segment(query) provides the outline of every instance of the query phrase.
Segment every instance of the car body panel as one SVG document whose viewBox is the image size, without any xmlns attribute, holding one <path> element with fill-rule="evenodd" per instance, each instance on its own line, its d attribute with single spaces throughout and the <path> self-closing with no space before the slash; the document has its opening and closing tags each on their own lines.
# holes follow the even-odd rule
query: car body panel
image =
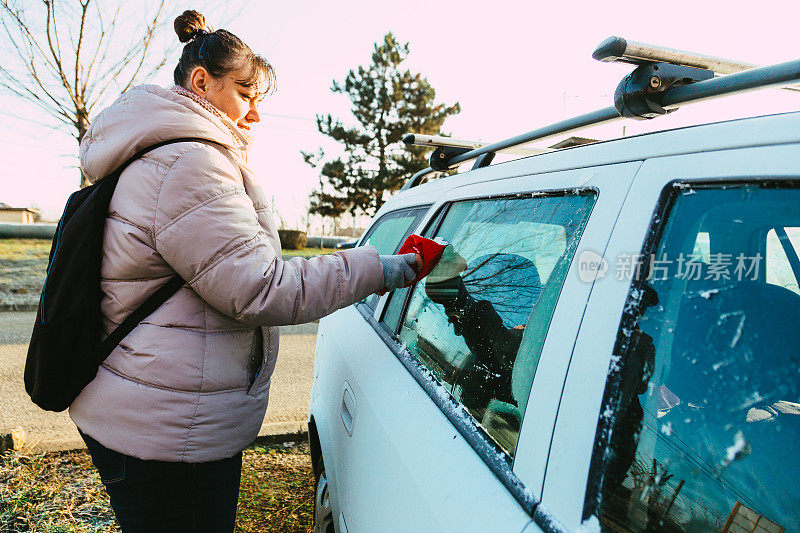
<svg viewBox="0 0 800 533">
<path fill-rule="evenodd" d="M 541 488 L 544 481 L 545 467 L 565 374 L 576 338 L 582 315 L 593 284 L 579 278 L 580 256 L 576 253 L 560 294 L 535 373 L 518 443 L 518 451 L 514 463 L 514 471 L 526 484 L 537 499 L 541 499 Z M 578 245 L 578 252 L 585 249 L 594 251 L 601 256 L 610 237 L 618 212 L 640 163 L 632 162 L 587 169 L 557 172 L 547 175 L 566 184 L 571 183 L 567 175 L 573 175 L 580 181 L 598 190 L 597 199 Z"/>
<path fill-rule="evenodd" d="M 609 275 L 595 283 L 580 330 L 564 388 L 546 474 L 543 501 L 568 528 L 580 526 L 585 491 L 597 424 L 614 344 L 616 340 L 624 305 L 630 288 L 630 280 Z M 746 180 L 755 178 L 796 179 L 800 176 L 800 145 L 795 145 L 749 148 L 646 160 L 638 172 L 619 219 L 618 227 L 627 229 L 614 232 L 605 254 L 610 273 L 614 273 L 614 259 L 622 254 L 639 253 L 650 230 L 651 219 L 659 217 L 653 212 L 663 189 L 671 182 Z"/>
<path fill-rule="evenodd" d="M 452 200 L 581 187 L 597 189 L 599 194 L 572 263 L 552 319 L 521 429 L 513 471 L 556 520 L 571 530 L 580 526 L 591 457 L 611 356 L 631 280 L 616 278 L 614 261 L 621 253 L 638 254 L 650 229 L 653 213 L 663 188 L 673 180 L 736 180 L 746 178 L 797 178 L 800 171 L 800 112 L 697 126 L 605 142 L 520 159 L 433 181 L 395 195 L 381 207 L 373 222 L 394 209 L 434 203 L 417 228 L 420 234 L 444 204 Z M 349 531 L 540 531 L 545 520 L 535 524 L 396 357 L 392 350 L 354 306 L 321 320 L 310 412 L 317 425 L 335 512 L 342 513 Z M 578 279 L 579 255 L 588 250 L 609 262 L 605 276 L 592 283 Z M 345 382 L 351 394 L 352 437 L 346 430 L 342 415 Z M 373 314 L 379 320 L 389 296 L 382 297 Z"/>
<path fill-rule="evenodd" d="M 319 353 L 318 357 L 342 358 L 334 367 L 347 369 L 344 375 L 337 378 L 352 388 L 358 408 L 352 436 L 338 428 L 333 431 L 338 453 L 361 458 L 374 454 L 385 455 L 376 464 L 408 464 L 408 470 L 381 473 L 381 480 L 393 479 L 392 484 L 381 486 L 377 479 L 363 479 L 363 470 L 339 472 L 340 466 L 328 467 L 329 481 L 348 512 L 348 523 L 351 530 L 378 526 L 364 518 L 381 505 L 378 494 L 395 501 L 401 493 L 415 511 L 413 529 L 423 527 L 417 519 L 435 531 L 433 524 L 448 520 L 448 510 L 443 507 L 442 499 L 449 499 L 440 486 L 428 500 L 423 495 L 425 491 L 416 484 L 412 489 L 396 481 L 430 475 L 432 465 L 415 465 L 405 450 L 399 449 L 391 443 L 413 441 L 415 432 L 403 433 L 392 438 L 386 424 L 400 426 L 404 432 L 414 425 L 414 420 L 398 420 L 397 413 L 385 405 L 413 393 L 424 406 L 427 396 L 396 361 L 385 370 L 368 370 L 367 362 L 357 362 L 367 352 L 373 365 L 379 351 L 381 357 L 395 357 L 371 328 L 362 329 L 363 319 L 354 315 L 344 319 L 341 312 L 322 321 L 320 332 L 324 337 L 330 330 L 336 340 L 325 342 L 327 353 Z M 592 169 L 583 169 L 494 181 L 453 188 L 441 196 L 421 225 L 425 226 L 442 205 L 454 200 L 552 190 L 601 189 L 588 225 L 584 233 L 593 242 L 605 243 L 608 239 L 618 208 L 639 165 L 635 162 Z M 535 409 L 529 410 L 532 422 L 520 445 L 529 453 L 519 454 L 514 470 L 532 491 L 539 492 L 561 385 L 542 382 Z M 543 360 L 564 360 L 558 355 L 570 352 L 575 340 L 579 321 L 591 284 L 567 282 L 565 286 L 567 305 L 557 306 L 554 320 L 560 324 L 558 332 L 548 337 L 542 356 Z M 463 468 L 468 461 L 480 476 L 493 476 L 475 453 L 451 427 L 447 435 L 430 441 L 424 448 L 429 450 L 444 439 L 456 441 L 465 459 L 459 460 Z M 406 390 L 394 390 L 386 384 L 371 390 L 377 375 L 398 374 L 389 381 L 405 380 Z M 435 406 L 429 406 L 430 423 L 423 421 L 423 427 L 438 426 L 444 416 Z M 356 504 L 364 498 L 360 492 L 366 483 L 372 486 L 369 510 Z M 359 443 L 365 423 L 369 426 L 368 439 L 377 450 L 369 450 Z M 352 338 L 358 338 L 358 354 L 341 344 Z M 351 332 L 356 326 L 365 333 L 354 336 L 332 333 L 338 330 Z M 513 499 L 506 503 L 522 517 L 527 516 Z M 381 409 L 369 408 L 370 399 L 380 400 Z M 481 530 L 473 518 L 463 525 Z M 335 419 L 334 409 L 328 413 L 330 421 Z M 433 506 L 424 513 L 426 500 Z M 349 516 L 358 507 L 358 518 Z M 369 383 L 370 390 L 364 391 L 364 383 Z M 574 269 L 567 277 L 577 277 Z M 380 409 L 392 414 L 389 418 Z"/>
</svg>

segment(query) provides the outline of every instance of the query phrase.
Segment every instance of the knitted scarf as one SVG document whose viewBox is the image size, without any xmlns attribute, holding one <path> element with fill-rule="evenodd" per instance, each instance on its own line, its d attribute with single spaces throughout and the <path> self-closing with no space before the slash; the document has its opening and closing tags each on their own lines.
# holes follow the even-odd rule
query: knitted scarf
<svg viewBox="0 0 800 533">
<path fill-rule="evenodd" d="M 170 90 L 176 93 L 189 98 L 220 119 L 231 132 L 236 139 L 240 141 L 244 150 L 252 141 L 251 136 L 246 132 L 242 131 L 238 128 L 232 127 L 230 119 L 206 99 L 190 91 L 179 85 L 173 85 Z"/>
</svg>

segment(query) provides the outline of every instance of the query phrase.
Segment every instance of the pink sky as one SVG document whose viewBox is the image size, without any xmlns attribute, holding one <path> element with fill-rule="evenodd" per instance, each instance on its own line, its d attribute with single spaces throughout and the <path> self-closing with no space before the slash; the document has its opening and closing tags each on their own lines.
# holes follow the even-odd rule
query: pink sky
<svg viewBox="0 0 800 533">
<path fill-rule="evenodd" d="M 743 4 L 715 0 L 706 2 L 680 0 L 667 3 L 637 4 L 575 1 L 571 2 L 495 1 L 488 3 L 442 0 L 436 2 L 348 1 L 256 2 L 225 26 L 269 59 L 277 70 L 278 92 L 262 104 L 264 119 L 249 160 L 268 195 L 274 195 L 276 207 L 290 226 L 300 224 L 309 191 L 319 182 L 316 172 L 302 162 L 298 150 L 336 149 L 315 131 L 314 114 L 330 112 L 348 122 L 348 100 L 329 91 L 331 79 L 343 79 L 349 68 L 368 63 L 373 43 L 390 30 L 412 46 L 407 68 L 422 72 L 436 89 L 438 98 L 448 103 L 460 101 L 463 113 L 446 121 L 445 130 L 460 138 L 493 141 L 518 134 L 560 119 L 610 105 L 616 83 L 631 69 L 627 66 L 602 64 L 591 59 L 591 51 L 610 35 L 758 64 L 767 64 L 797 59 L 795 2 L 770 0 Z M 77 186 L 77 169 L 63 167 L 75 164 L 76 142 L 64 133 L 36 127 L 3 115 L 0 149 L 0 201 L 17 206 L 39 205 L 47 215 L 58 217 L 66 198 Z M 625 124 L 627 135 L 707 121 L 792 110 L 800 108 L 800 93 L 771 90 L 688 107 L 668 117 L 646 122 L 619 122 L 581 134 L 605 139 L 619 136 Z M 168 86 L 177 55 L 153 81 Z M 174 2 L 176 10 L 191 7 L 203 11 L 204 2 Z M 24 108 L 7 97 L 1 97 L 6 113 Z"/>
</svg>

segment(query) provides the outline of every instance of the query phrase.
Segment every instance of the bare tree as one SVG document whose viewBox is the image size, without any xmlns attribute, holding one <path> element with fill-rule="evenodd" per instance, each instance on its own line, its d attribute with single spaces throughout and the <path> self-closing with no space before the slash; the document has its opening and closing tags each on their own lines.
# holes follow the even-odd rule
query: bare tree
<svg viewBox="0 0 800 533">
<path fill-rule="evenodd" d="M 89 126 L 91 113 L 99 105 L 99 109 L 122 92 L 153 75 L 165 64 L 167 53 L 154 58 L 151 52 L 157 28 L 161 25 L 165 14 L 165 0 L 157 0 L 143 8 L 141 3 L 119 1 L 113 9 L 102 5 L 99 0 L 40 0 L 34 3 L 29 0 L 0 0 L 0 23 L 7 37 L 8 53 L 0 55 L 0 86 L 45 114 L 46 121 L 37 121 L 17 113 L 4 112 L 11 116 L 69 132 L 79 143 Z M 123 26 L 129 28 L 137 24 L 137 31 L 121 35 Z"/>
</svg>

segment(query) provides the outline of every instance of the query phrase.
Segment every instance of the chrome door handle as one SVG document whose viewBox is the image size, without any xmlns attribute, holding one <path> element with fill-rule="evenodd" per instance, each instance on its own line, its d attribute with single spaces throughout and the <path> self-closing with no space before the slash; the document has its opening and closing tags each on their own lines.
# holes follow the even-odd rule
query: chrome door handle
<svg viewBox="0 0 800 533">
<path fill-rule="evenodd" d="M 352 437 L 355 411 L 355 398 L 351 390 L 349 383 L 345 381 L 343 392 L 341 412 L 341 418 L 345 428 L 349 436 Z"/>
</svg>

